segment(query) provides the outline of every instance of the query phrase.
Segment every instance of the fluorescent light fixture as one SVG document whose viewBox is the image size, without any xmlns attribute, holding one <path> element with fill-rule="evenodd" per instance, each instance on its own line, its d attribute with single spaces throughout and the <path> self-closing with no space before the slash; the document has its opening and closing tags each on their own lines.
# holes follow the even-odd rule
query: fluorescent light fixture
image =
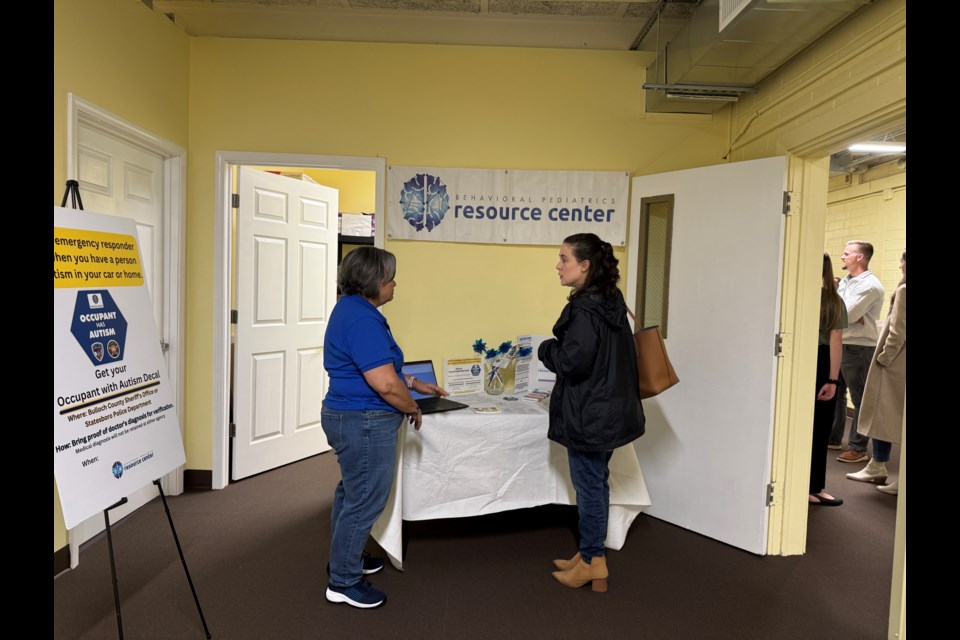
<svg viewBox="0 0 960 640">
<path fill-rule="evenodd" d="M 873 142 L 858 143 L 850 146 L 849 150 L 853 152 L 888 153 L 899 153 L 907 151 L 905 143 L 889 141 L 871 141 Z"/>
<path fill-rule="evenodd" d="M 673 84 L 653 83 L 643 83 L 642 88 L 646 90 L 664 90 L 667 98 L 694 100 L 707 100 L 731 102 L 736 102 L 738 97 L 748 93 L 755 93 L 757 89 L 749 86 L 723 85 Z"/>
<path fill-rule="evenodd" d="M 737 102 L 739 98 L 735 95 L 716 94 L 712 95 L 706 94 L 694 94 L 676 93 L 668 91 L 665 94 L 666 98 L 670 99 L 674 99 L 694 101 L 719 102 Z"/>
</svg>

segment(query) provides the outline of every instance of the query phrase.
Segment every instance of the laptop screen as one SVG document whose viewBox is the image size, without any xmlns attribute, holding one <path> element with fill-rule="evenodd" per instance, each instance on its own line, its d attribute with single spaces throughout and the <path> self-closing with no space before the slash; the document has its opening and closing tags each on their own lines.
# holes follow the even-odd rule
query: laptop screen
<svg viewBox="0 0 960 640">
<path fill-rule="evenodd" d="M 438 384 L 433 364 L 430 360 L 417 361 L 405 363 L 402 368 L 403 375 L 413 375 L 418 379 L 429 383 Z M 425 398 L 434 397 L 431 395 L 419 393 L 413 390 L 410 390 L 411 395 L 415 400 Z"/>
</svg>

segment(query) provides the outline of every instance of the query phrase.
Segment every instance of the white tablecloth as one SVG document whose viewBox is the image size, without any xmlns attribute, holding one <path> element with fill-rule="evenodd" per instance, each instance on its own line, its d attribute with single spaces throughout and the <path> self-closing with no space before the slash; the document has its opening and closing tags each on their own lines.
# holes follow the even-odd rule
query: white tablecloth
<svg viewBox="0 0 960 640">
<path fill-rule="evenodd" d="M 566 448 L 547 439 L 548 417 L 540 404 L 521 400 L 510 402 L 485 396 L 456 398 L 473 406 L 500 405 L 503 413 L 479 414 L 468 409 L 427 415 L 418 433 L 405 421 L 401 429 L 394 483 L 385 511 L 373 527 L 372 535 L 387 553 L 393 565 L 402 570 L 402 521 L 474 516 L 549 504 L 576 504 L 575 493 L 570 480 Z M 614 451 L 610 464 L 610 507 L 606 547 L 621 549 L 630 525 L 637 515 L 651 504 L 633 445 L 629 444 Z"/>
</svg>

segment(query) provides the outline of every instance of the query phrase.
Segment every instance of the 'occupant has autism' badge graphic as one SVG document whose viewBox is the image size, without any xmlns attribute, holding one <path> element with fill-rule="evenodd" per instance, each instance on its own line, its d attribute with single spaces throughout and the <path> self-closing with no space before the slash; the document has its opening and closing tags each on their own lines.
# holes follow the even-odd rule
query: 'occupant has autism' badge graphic
<svg viewBox="0 0 960 640">
<path fill-rule="evenodd" d="M 94 366 L 122 361 L 127 329 L 127 323 L 108 290 L 78 291 L 73 316 L 71 332 Z"/>
</svg>

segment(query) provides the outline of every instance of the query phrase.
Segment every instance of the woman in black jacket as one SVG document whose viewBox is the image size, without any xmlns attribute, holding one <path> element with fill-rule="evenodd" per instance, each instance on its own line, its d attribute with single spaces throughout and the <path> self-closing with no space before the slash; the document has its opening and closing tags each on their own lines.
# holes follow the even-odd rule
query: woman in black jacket
<svg viewBox="0 0 960 640">
<path fill-rule="evenodd" d="M 571 478 L 576 491 L 580 534 L 579 552 L 570 560 L 553 560 L 559 571 L 552 573 L 556 579 L 567 586 L 579 587 L 591 581 L 593 591 L 606 592 L 608 573 L 604 554 L 609 506 L 608 464 L 614 449 L 631 442 L 643 434 L 645 421 L 639 395 L 635 350 L 625 303 L 617 285 L 619 279 L 618 260 L 614 257 L 612 246 L 593 234 L 576 234 L 564 239 L 557 267 L 561 285 L 573 288 L 566 305 L 553 329 L 554 339 L 544 340 L 538 351 L 539 358 L 557 377 L 550 403 L 549 438 L 567 447 Z"/>
</svg>

